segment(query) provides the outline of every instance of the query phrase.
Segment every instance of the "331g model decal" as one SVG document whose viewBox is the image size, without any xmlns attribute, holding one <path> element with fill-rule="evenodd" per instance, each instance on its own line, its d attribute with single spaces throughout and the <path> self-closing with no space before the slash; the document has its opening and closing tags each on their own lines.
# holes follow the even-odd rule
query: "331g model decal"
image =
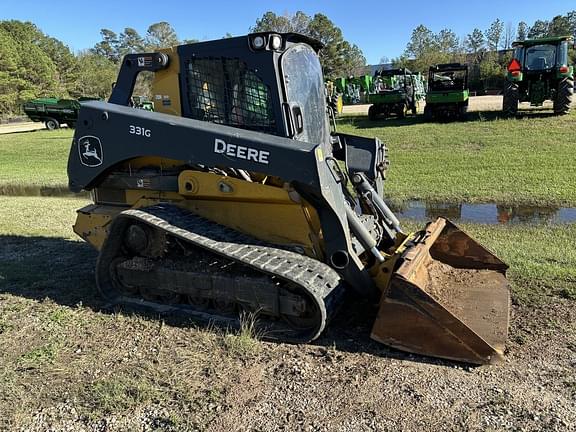
<svg viewBox="0 0 576 432">
<path fill-rule="evenodd" d="M 129 125 L 129 133 L 135 135 L 139 136 L 143 136 L 149 138 L 151 137 L 151 130 L 138 126 L 133 125 Z"/>
<path fill-rule="evenodd" d="M 268 164 L 270 152 L 256 149 L 254 148 L 228 143 L 221 139 L 215 138 L 214 151 L 216 153 L 224 154 L 230 157 L 252 161 L 263 164 Z"/>
</svg>

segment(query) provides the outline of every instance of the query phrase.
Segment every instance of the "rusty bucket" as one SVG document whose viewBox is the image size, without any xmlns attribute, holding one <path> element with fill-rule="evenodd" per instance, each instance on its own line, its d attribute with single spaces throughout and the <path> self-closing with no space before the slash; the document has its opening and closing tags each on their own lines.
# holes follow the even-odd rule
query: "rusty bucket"
<svg viewBox="0 0 576 432">
<path fill-rule="evenodd" d="M 400 265 L 394 273 L 387 289 L 382 296 L 378 315 L 373 327 L 371 337 L 375 340 L 404 351 L 476 364 L 497 363 L 502 361 L 509 323 L 510 294 L 506 275 L 507 265 L 447 219 L 439 218 L 417 235 L 412 245 L 408 247 L 400 259 Z"/>
</svg>

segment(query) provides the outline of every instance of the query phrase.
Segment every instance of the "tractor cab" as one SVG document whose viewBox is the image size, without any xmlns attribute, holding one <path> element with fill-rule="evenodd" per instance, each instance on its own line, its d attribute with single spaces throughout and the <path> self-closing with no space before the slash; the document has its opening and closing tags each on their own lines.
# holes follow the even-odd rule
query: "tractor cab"
<svg viewBox="0 0 576 432">
<path fill-rule="evenodd" d="M 451 64 L 443 64 L 430 67 L 428 83 L 429 87 L 429 92 L 434 92 L 438 91 L 442 92 L 451 91 L 462 91 L 468 89 L 468 66 L 457 63 Z"/>
<path fill-rule="evenodd" d="M 375 72 L 371 89 L 371 91 L 368 95 L 368 103 L 372 104 L 368 112 L 370 120 L 374 120 L 380 116 L 387 117 L 393 114 L 402 119 L 410 110 L 414 116 L 417 113 L 419 102 L 424 99 L 425 94 L 424 83 L 420 74 L 413 73 L 409 70 L 405 68 L 400 68 L 396 69 L 382 69 Z"/>
<path fill-rule="evenodd" d="M 377 93 L 381 93 L 394 91 L 399 92 L 408 92 L 412 86 L 412 80 L 411 78 L 412 74 L 407 68 L 403 68 L 399 69 L 382 69 L 376 72 L 373 79 L 374 87 L 374 91 Z"/>
<path fill-rule="evenodd" d="M 514 55 L 516 70 L 520 70 L 524 73 L 536 73 L 549 72 L 553 70 L 568 66 L 568 51 L 570 38 L 566 37 L 552 38 L 522 41 L 514 43 Z"/>
</svg>

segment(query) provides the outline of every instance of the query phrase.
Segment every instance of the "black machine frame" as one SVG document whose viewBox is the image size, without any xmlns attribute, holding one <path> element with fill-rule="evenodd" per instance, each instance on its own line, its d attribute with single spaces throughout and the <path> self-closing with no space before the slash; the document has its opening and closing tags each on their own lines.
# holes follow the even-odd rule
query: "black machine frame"
<svg viewBox="0 0 576 432">
<path fill-rule="evenodd" d="M 272 47 L 272 38 L 278 34 L 260 33 L 244 37 L 180 46 L 177 50 L 180 60 L 180 82 L 182 117 L 136 110 L 129 107 L 129 101 L 138 73 L 145 70 L 156 71 L 166 67 L 170 59 L 165 53 L 146 53 L 146 61 L 138 61 L 142 54 L 129 55 L 124 59 L 119 78 L 109 102 L 90 102 L 83 105 L 71 150 L 68 168 L 70 190 L 76 191 L 94 189 L 118 166 L 132 159 L 148 156 L 184 161 L 188 165 L 220 166 L 277 176 L 290 183 L 318 212 L 321 222 L 327 263 L 334 267 L 351 286 L 364 296 L 378 298 L 379 292 L 359 257 L 362 252 L 374 249 L 383 239 L 372 239 L 367 231 L 362 229 L 356 212 L 350 210 L 351 204 L 358 209 L 361 205 L 350 203 L 341 192 L 350 178 L 365 179 L 366 196 L 381 196 L 385 170 L 387 166 L 386 148 L 379 140 L 334 133 L 330 135 L 325 98 L 320 99 L 323 125 L 314 125 L 327 129 L 320 142 L 300 141 L 301 129 L 298 124 L 305 120 L 310 113 L 298 112 L 302 107 L 294 106 L 286 96 L 286 85 L 281 66 L 282 55 L 296 47 L 311 47 L 317 52 L 322 45 L 303 36 L 291 34 L 278 35 L 283 43 L 276 48 Z M 219 58 L 228 56 L 243 59 L 270 90 L 274 114 L 279 119 L 275 135 L 191 118 L 192 108 L 185 93 L 187 86 L 186 70 L 187 58 Z M 87 165 L 80 154 L 85 145 L 99 147 L 100 164 Z M 389 221 L 391 213 L 381 200 L 370 207 L 379 209 L 381 219 Z M 394 217 L 391 226 L 385 226 L 387 241 L 392 242 L 399 227 Z M 254 49 L 254 38 L 260 36 L 265 40 L 264 49 Z M 364 245 L 364 250 L 354 248 L 351 233 Z M 337 160 L 346 161 L 349 172 L 343 174 Z M 226 145 L 226 151 L 222 152 L 215 147 Z"/>
</svg>

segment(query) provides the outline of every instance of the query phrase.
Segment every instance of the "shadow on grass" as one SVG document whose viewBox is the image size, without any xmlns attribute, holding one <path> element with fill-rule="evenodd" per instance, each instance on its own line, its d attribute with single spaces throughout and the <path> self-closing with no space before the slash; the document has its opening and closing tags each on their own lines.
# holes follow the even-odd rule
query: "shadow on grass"
<svg viewBox="0 0 576 432">
<path fill-rule="evenodd" d="M 7 294 L 39 301 L 49 299 L 60 305 L 71 307 L 81 305 L 100 313 L 122 313 L 128 315 L 136 314 L 151 319 L 163 319 L 167 324 L 177 327 L 184 327 L 192 325 L 207 325 L 185 316 L 164 315 L 141 309 L 121 310 L 110 305 L 98 295 L 94 278 L 94 270 L 98 253 L 86 243 L 59 238 L 0 235 L 0 294 Z M 361 352 L 388 357 L 428 363 L 450 365 L 456 363 L 401 352 L 370 340 L 370 331 L 377 312 L 376 307 L 362 300 L 353 299 L 350 295 L 350 299 L 329 325 L 326 331 L 314 344 L 325 347 L 327 355 L 332 351 Z M 215 328 L 214 323 L 209 323 L 206 328 Z"/>
<path fill-rule="evenodd" d="M 382 118 L 372 121 L 368 119 L 367 115 L 360 115 L 348 116 L 338 119 L 337 125 L 351 125 L 359 129 L 394 127 L 406 126 L 429 123 L 430 124 L 442 124 L 457 123 L 479 121 L 486 122 L 505 119 L 509 118 L 499 111 L 476 111 L 474 112 L 469 112 L 465 120 L 452 118 L 440 119 L 426 120 L 423 114 L 419 114 L 415 116 L 408 116 L 404 118 L 397 118 L 393 117 L 387 118 Z M 545 109 L 531 109 L 523 111 L 521 109 L 514 118 L 519 119 L 550 118 L 556 116 L 551 110 Z"/>
<path fill-rule="evenodd" d="M 94 270 L 97 254 L 88 244 L 81 242 L 68 240 L 61 238 L 0 235 L 0 293 L 7 293 L 36 300 L 41 300 L 49 298 L 62 305 L 71 306 L 81 303 L 94 309 L 98 309 L 103 305 L 96 296 L 94 280 Z"/>
<path fill-rule="evenodd" d="M 95 268 L 98 253 L 90 245 L 84 242 L 52 237 L 33 237 L 0 235 L 0 294 L 9 294 L 38 301 L 49 299 L 60 305 L 71 307 L 81 305 L 97 312 L 108 314 L 121 312 L 127 315 L 136 314 L 152 319 L 156 319 L 160 316 L 152 311 L 142 310 L 120 310 L 117 305 L 112 305 L 100 296 L 97 290 L 95 280 Z M 180 327 L 190 325 L 189 317 L 171 316 L 163 316 L 164 321 L 171 325 Z"/>
</svg>

